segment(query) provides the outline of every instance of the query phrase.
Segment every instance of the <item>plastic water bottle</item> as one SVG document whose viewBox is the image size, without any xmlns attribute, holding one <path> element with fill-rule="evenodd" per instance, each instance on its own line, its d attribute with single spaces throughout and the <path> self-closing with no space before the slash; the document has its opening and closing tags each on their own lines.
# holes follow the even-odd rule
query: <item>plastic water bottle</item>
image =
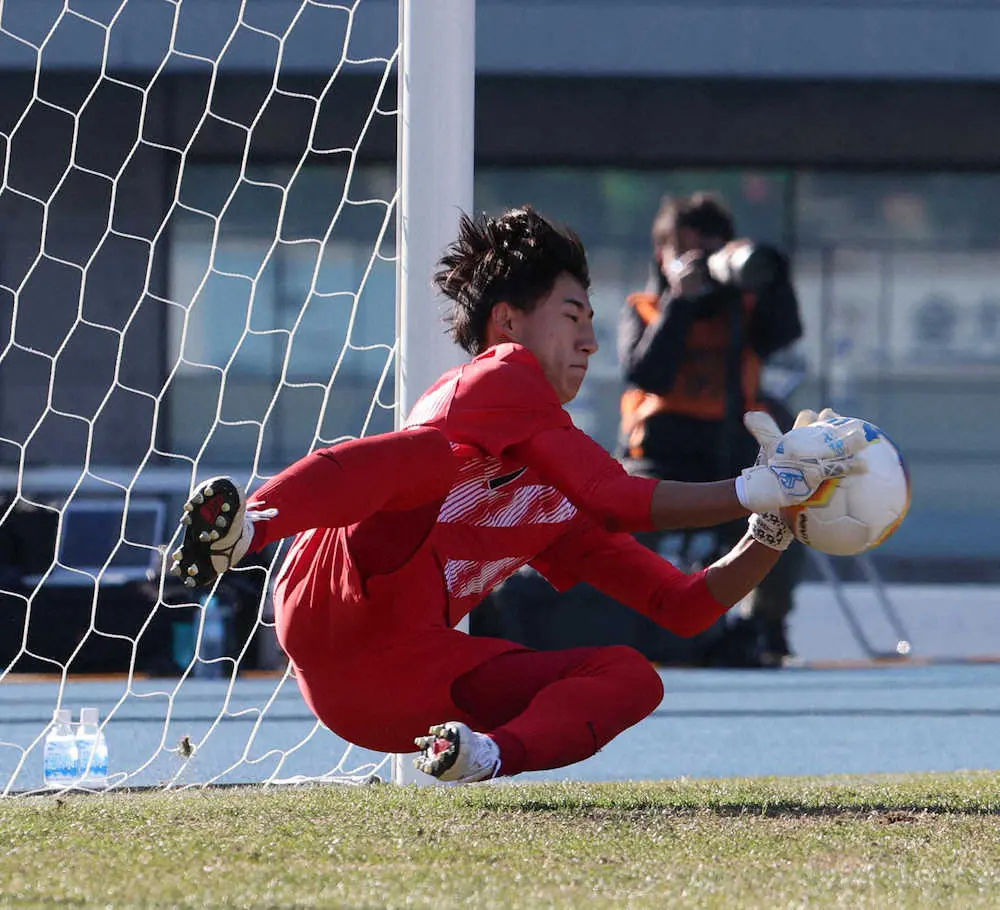
<svg viewBox="0 0 1000 910">
<path fill-rule="evenodd" d="M 83 707 L 81 711 L 81 721 L 76 736 L 76 742 L 78 754 L 78 782 L 89 787 L 102 787 L 107 784 L 108 770 L 108 749 L 105 737 L 99 726 L 99 716 L 97 707 Z"/>
<path fill-rule="evenodd" d="M 71 712 L 67 709 L 60 709 L 54 712 L 53 722 L 45 739 L 43 749 L 43 778 L 46 786 L 52 788 L 61 788 L 72 785 L 77 782 L 79 753 L 71 722 Z"/>
</svg>

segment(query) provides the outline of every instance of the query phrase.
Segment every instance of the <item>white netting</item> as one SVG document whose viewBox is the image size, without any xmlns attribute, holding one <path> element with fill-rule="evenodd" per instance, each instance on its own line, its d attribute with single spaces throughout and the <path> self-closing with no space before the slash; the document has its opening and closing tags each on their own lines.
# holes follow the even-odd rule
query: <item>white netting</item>
<svg viewBox="0 0 1000 910">
<path fill-rule="evenodd" d="M 5 328 L 0 359 L 0 463 L 7 495 L 0 518 L 0 792 L 26 792 L 42 785 L 42 743 L 54 709 L 97 705 L 109 743 L 113 786 L 319 779 L 362 780 L 387 768 L 387 757 L 351 748 L 314 722 L 275 647 L 266 578 L 280 553 L 231 574 L 204 604 L 162 578 L 160 547 L 169 547 L 180 503 L 195 481 L 223 472 L 252 487 L 315 446 L 391 427 L 393 405 L 395 209 L 395 97 L 392 85 L 398 50 L 395 5 L 387 2 L 145 0 L 0 3 L 0 162 L 0 322 Z"/>
</svg>

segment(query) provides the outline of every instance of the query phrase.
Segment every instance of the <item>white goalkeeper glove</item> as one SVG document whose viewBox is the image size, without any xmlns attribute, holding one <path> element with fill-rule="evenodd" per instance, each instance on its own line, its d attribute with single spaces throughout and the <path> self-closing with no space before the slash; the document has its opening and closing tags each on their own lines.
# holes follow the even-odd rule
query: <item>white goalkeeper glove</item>
<svg viewBox="0 0 1000 910">
<path fill-rule="evenodd" d="M 748 528 L 753 538 L 758 542 L 772 549 L 779 551 L 785 551 L 794 538 L 793 533 L 777 513 L 771 512 L 755 513 L 750 516 Z"/>
<path fill-rule="evenodd" d="M 854 457 L 867 443 L 863 422 L 855 418 L 843 418 L 828 409 L 817 415 L 807 411 L 801 413 L 792 430 L 783 435 L 771 416 L 761 410 L 744 414 L 744 424 L 761 446 L 756 466 L 743 471 L 736 481 L 737 496 L 744 508 L 756 513 L 771 512 L 803 502 L 827 479 L 863 471 L 864 463 Z"/>
</svg>

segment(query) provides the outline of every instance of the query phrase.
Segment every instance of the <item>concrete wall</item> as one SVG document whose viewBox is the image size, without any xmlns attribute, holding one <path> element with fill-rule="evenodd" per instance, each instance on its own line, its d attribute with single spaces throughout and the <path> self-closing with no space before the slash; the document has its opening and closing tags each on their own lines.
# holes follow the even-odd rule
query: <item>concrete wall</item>
<svg viewBox="0 0 1000 910">
<path fill-rule="evenodd" d="M 480 73 L 585 75 L 718 76 L 991 80 L 1000 74 L 1000 9 L 993 0 L 613 0 L 477 0 L 477 54 Z M 298 0 L 260 0 L 247 4 L 245 21 L 258 31 L 242 30 L 232 37 L 240 0 L 199 0 L 181 5 L 174 48 L 191 55 L 215 60 L 225 47 L 227 67 L 256 70 L 274 58 L 276 42 L 270 35 L 289 35 L 287 68 L 302 70 L 324 68 L 339 56 L 349 18 L 344 10 L 313 3 L 304 7 Z M 108 35 L 108 57 L 114 68 L 154 68 L 161 57 L 176 8 L 166 0 L 132 0 L 116 18 L 120 0 L 82 0 L 71 5 L 80 14 L 65 14 L 63 0 L 6 0 L 3 27 L 38 46 L 48 37 L 45 54 L 51 66 L 76 67 L 86 63 Z M 363 0 L 351 22 L 350 55 L 356 59 L 383 54 L 396 29 L 396 0 Z M 0 40 L 0 66 L 25 65 L 32 49 Z M 198 65 L 190 57 L 173 61 L 178 65 Z"/>
</svg>

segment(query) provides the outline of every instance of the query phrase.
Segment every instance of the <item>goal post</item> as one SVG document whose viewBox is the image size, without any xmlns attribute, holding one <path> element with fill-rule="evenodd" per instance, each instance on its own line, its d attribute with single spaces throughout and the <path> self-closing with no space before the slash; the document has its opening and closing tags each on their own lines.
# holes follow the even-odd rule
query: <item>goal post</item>
<svg viewBox="0 0 1000 910">
<path fill-rule="evenodd" d="M 460 362 L 460 350 L 450 341 L 442 322 L 439 299 L 432 290 L 431 275 L 444 247 L 455 238 L 461 212 L 471 213 L 473 204 L 474 148 L 475 0 L 401 0 L 399 76 L 397 247 L 397 426 L 417 399 L 444 370 Z M 399 784 L 428 783 L 428 778 L 414 769 L 411 755 L 396 755 L 393 764 L 393 780 Z"/>
<path fill-rule="evenodd" d="M 460 352 L 444 331 L 438 299 L 432 290 L 431 275 L 444 247 L 456 237 L 460 212 L 472 212 L 474 164 L 475 0 L 437 0 L 433 3 L 401 0 L 399 81 L 397 242 L 399 257 L 397 291 L 399 355 L 397 363 L 397 422 L 403 419 L 419 396 L 442 372 L 460 361 Z"/>
</svg>

